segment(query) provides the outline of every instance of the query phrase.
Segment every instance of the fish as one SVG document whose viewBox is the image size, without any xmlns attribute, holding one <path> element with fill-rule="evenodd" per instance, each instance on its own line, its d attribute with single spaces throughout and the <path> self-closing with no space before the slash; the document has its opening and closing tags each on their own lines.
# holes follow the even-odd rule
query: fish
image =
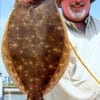
<svg viewBox="0 0 100 100">
<path fill-rule="evenodd" d="M 21 91 L 27 95 L 27 100 L 43 100 L 43 96 L 47 93 L 51 91 L 59 81 L 61 78 L 66 69 L 70 59 L 70 50 L 69 41 L 65 24 L 63 18 L 59 13 L 55 0 L 33 0 L 34 2 L 33 3 L 29 5 L 25 5 L 20 2 L 16 0 L 12 11 L 8 19 L 3 36 L 2 43 L 2 56 L 5 67 L 7 70 L 12 79 L 16 85 Z"/>
</svg>

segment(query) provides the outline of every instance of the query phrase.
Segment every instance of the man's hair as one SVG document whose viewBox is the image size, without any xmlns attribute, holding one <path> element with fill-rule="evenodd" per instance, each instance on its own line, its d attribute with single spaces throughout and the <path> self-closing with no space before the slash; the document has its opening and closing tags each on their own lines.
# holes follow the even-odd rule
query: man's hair
<svg viewBox="0 0 100 100">
<path fill-rule="evenodd" d="M 58 6 L 60 6 L 60 1 L 62 0 L 56 0 Z M 91 4 L 92 3 L 96 0 L 90 0 Z"/>
<path fill-rule="evenodd" d="M 90 0 L 91 3 L 95 1 L 96 0 Z"/>
</svg>

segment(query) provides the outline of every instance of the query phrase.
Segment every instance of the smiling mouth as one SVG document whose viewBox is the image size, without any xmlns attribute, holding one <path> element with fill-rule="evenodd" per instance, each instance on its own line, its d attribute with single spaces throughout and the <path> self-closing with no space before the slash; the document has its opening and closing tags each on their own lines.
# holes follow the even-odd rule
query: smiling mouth
<svg viewBox="0 0 100 100">
<path fill-rule="evenodd" d="M 83 4 L 73 4 L 75 5 L 70 5 L 70 7 L 73 11 L 78 12 L 82 11 L 85 5 Z"/>
<path fill-rule="evenodd" d="M 69 5 L 74 8 L 74 7 L 77 8 L 84 7 L 84 5 Z"/>
<path fill-rule="evenodd" d="M 81 8 L 85 6 L 85 4 L 83 3 L 72 3 L 70 6 L 73 8 Z"/>
</svg>

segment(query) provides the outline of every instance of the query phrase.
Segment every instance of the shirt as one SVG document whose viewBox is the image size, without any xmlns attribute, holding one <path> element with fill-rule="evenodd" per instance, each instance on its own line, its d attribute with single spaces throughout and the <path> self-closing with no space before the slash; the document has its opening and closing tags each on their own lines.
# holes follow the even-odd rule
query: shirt
<svg viewBox="0 0 100 100">
<path fill-rule="evenodd" d="M 58 83 L 48 94 L 44 95 L 44 99 L 47 100 L 100 100 L 100 84 L 97 84 L 97 83 L 89 73 L 84 68 L 75 55 L 73 51 L 72 51 L 70 55 L 71 55 L 71 58 L 66 70 L 64 74 L 61 79 L 60 79 Z M 91 63 L 91 58 L 88 57 L 87 56 L 87 53 L 84 53 L 84 51 L 88 51 L 84 49 L 86 49 L 88 43 L 91 42 L 92 38 L 99 34 L 100 32 L 100 27 L 99 29 L 100 23 L 100 21 L 96 19 L 89 15 L 85 21 L 86 25 L 86 29 L 85 34 L 78 30 L 73 23 L 66 20 L 65 21 L 67 28 L 67 32 L 69 39 L 72 43 L 75 48 L 76 49 L 83 60 L 85 60 L 86 57 L 88 61 L 86 61 Z M 100 80 L 100 72 L 99 64 L 98 66 L 93 66 L 88 66 L 91 70 L 92 71 L 96 73 L 99 73 L 98 77 L 99 77 Z M 92 68 L 92 67 L 93 67 L 93 71 Z M 98 69 L 99 67 L 99 70 L 96 69 Z M 85 56 L 83 56 L 84 54 Z"/>
</svg>

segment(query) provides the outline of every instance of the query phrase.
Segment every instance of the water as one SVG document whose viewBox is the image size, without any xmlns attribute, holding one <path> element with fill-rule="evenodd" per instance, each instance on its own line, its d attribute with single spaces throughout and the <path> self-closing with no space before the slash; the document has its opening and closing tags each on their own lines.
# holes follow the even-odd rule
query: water
<svg viewBox="0 0 100 100">
<path fill-rule="evenodd" d="M 5 94 L 4 96 L 4 100 L 27 100 L 25 95 L 21 94 Z"/>
</svg>

